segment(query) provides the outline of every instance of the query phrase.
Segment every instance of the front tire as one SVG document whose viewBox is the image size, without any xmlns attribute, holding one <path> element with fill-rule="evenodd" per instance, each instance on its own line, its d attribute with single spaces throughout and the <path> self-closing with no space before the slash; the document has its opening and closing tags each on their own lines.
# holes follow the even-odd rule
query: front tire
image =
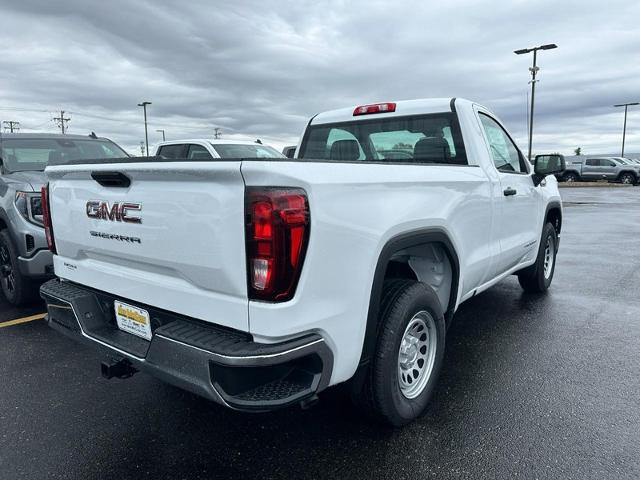
<svg viewBox="0 0 640 480">
<path fill-rule="evenodd" d="M 518 277 L 519 282 L 524 291 L 530 293 L 542 293 L 546 292 L 551 284 L 555 270 L 556 259 L 558 242 L 556 230 L 551 223 L 547 223 L 543 229 L 540 245 L 536 261 L 533 265 L 519 272 Z"/>
<path fill-rule="evenodd" d="M 7 229 L 0 231 L 0 288 L 6 299 L 12 305 L 18 306 L 28 302 L 34 297 L 34 288 L 32 282 L 23 276 L 19 269 L 18 260 L 18 253 L 9 234 Z"/>
<path fill-rule="evenodd" d="M 371 412 L 386 423 L 397 427 L 407 424 L 422 414 L 430 401 L 441 369 L 444 354 L 446 329 L 443 312 L 436 294 L 428 285 L 412 280 L 396 279 L 385 282 L 381 307 L 379 335 L 376 348 L 363 390 L 364 399 Z"/>
</svg>

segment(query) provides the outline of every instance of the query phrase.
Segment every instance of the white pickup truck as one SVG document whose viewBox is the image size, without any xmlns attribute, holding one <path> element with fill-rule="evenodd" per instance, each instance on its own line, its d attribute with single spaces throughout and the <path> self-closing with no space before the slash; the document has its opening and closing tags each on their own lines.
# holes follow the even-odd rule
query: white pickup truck
<svg viewBox="0 0 640 480">
<path fill-rule="evenodd" d="M 554 174 L 563 169 L 558 156 L 540 157 L 533 170 L 497 118 L 487 109 L 464 99 L 428 99 L 358 106 L 322 113 L 310 119 L 293 159 L 172 159 L 126 159 L 101 162 L 75 162 L 46 168 L 50 183 L 43 190 L 44 219 L 57 278 L 43 285 L 41 294 L 48 306 L 49 326 L 100 350 L 110 359 L 102 364 L 103 376 L 123 378 L 141 370 L 234 409 L 262 411 L 299 403 L 309 406 L 325 388 L 348 381 L 353 397 L 375 415 L 393 425 L 405 425 L 425 410 L 442 366 L 447 326 L 461 303 L 515 273 L 526 292 L 544 292 L 552 281 L 562 222 L 561 202 Z"/>
</svg>

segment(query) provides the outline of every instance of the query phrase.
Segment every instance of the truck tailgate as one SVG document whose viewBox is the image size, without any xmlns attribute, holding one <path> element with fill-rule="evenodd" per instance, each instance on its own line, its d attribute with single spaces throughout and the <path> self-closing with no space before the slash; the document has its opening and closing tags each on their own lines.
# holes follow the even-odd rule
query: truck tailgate
<svg viewBox="0 0 640 480">
<path fill-rule="evenodd" d="M 244 232 L 244 187 L 239 161 L 219 162 L 164 162 L 58 166 L 47 169 L 50 180 L 49 198 L 54 236 L 58 255 L 54 256 L 54 267 L 58 276 L 114 295 L 121 298 L 237 329 L 248 331 L 248 310 Z M 112 186 L 101 180 L 109 171 L 130 180 L 130 186 Z"/>
</svg>

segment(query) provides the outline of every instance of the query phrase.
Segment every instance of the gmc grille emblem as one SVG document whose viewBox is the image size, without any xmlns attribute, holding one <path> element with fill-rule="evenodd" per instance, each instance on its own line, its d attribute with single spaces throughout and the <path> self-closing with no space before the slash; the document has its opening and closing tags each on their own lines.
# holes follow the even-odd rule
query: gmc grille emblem
<svg viewBox="0 0 640 480">
<path fill-rule="evenodd" d="M 142 208 L 141 204 L 137 203 L 123 202 L 116 202 L 111 205 L 106 201 L 88 201 L 86 205 L 86 213 L 89 218 L 139 224 L 143 222 L 139 216 L 132 215 L 132 212 L 140 212 Z"/>
</svg>

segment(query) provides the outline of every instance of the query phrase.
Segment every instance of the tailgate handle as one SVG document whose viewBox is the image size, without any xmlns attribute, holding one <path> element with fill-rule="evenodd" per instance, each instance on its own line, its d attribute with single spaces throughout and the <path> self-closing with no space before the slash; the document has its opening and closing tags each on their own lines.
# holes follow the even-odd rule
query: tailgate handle
<svg viewBox="0 0 640 480">
<path fill-rule="evenodd" d="M 105 187 L 115 187 L 126 188 L 130 186 L 131 182 L 130 178 L 124 174 L 120 172 L 98 171 L 100 172 L 91 172 L 91 177 L 97 182 L 101 185 Z"/>
</svg>

